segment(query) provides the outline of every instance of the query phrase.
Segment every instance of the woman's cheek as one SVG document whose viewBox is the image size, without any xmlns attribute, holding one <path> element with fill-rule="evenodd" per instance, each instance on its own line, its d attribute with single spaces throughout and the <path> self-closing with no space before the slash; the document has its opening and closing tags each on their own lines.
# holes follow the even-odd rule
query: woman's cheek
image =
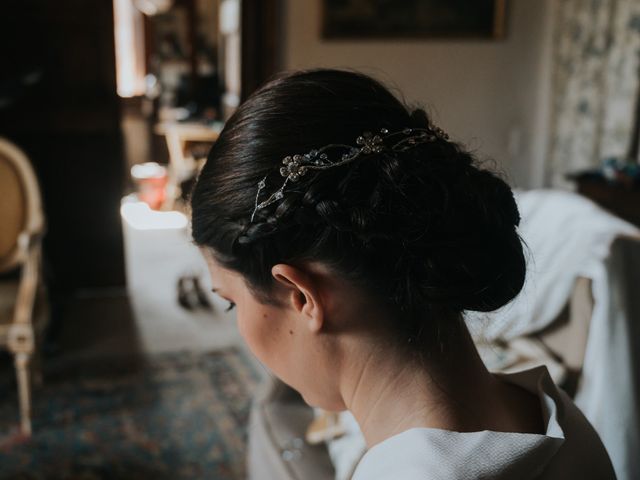
<svg viewBox="0 0 640 480">
<path fill-rule="evenodd" d="M 256 337 L 255 333 L 251 329 L 251 325 L 249 321 L 247 321 L 246 317 L 238 313 L 238 318 L 237 316 L 238 325 L 238 329 L 240 334 L 252 352 L 262 360 L 258 354 L 259 346 L 253 341 Z"/>
<path fill-rule="evenodd" d="M 254 355 L 264 364 L 270 368 L 272 368 L 269 352 L 269 347 L 268 342 L 270 338 L 270 332 L 266 332 L 264 327 L 266 315 L 253 316 L 239 316 L 238 317 L 238 328 L 240 334 Z"/>
<path fill-rule="evenodd" d="M 267 367 L 281 380 L 290 385 L 295 372 L 290 371 L 295 363 L 291 361 L 291 355 L 293 336 L 293 331 L 285 329 L 284 323 L 278 318 L 270 316 L 262 312 L 256 312 L 256 315 L 239 320 L 239 330 L 249 348 L 261 363 Z"/>
</svg>

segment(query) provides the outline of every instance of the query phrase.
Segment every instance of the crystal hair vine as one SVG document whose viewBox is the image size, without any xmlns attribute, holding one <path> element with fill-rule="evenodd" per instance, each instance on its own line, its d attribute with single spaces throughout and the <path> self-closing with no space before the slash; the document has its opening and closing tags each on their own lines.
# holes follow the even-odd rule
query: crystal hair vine
<svg viewBox="0 0 640 480">
<path fill-rule="evenodd" d="M 426 128 L 404 128 L 398 131 L 391 132 L 386 128 L 381 128 L 378 133 L 365 132 L 356 139 L 356 146 L 343 144 L 329 144 L 302 154 L 287 155 L 283 159 L 279 168 L 280 175 L 285 178 L 282 186 L 263 201 L 259 202 L 260 194 L 266 187 L 266 181 L 268 174 L 258 183 L 258 189 L 255 199 L 255 205 L 250 221 L 253 222 L 256 212 L 269 205 L 276 202 L 284 197 L 284 189 L 289 182 L 298 182 L 309 170 L 323 170 L 346 164 L 363 155 L 378 153 L 385 151 L 397 152 L 406 150 L 419 144 L 432 142 L 439 139 L 448 141 L 449 137 L 441 128 L 430 126 Z M 385 141 L 402 136 L 402 138 L 388 146 Z M 337 160 L 332 160 L 329 154 L 336 152 Z"/>
</svg>

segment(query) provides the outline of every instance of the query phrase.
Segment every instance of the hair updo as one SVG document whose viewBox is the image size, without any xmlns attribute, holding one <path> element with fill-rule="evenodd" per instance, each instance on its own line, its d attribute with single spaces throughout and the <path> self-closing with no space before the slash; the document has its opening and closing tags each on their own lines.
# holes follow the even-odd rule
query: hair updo
<svg viewBox="0 0 640 480">
<path fill-rule="evenodd" d="M 505 305 L 521 291 L 525 275 L 525 257 L 517 228 L 520 218 L 511 188 L 498 175 L 480 167 L 472 154 L 454 142 L 440 138 L 393 155 L 377 154 L 364 155 L 353 162 L 308 175 L 286 190 L 283 199 L 258 211 L 250 224 L 258 182 L 268 174 L 266 192 L 273 192 L 282 185 L 283 177 L 272 174 L 285 156 L 309 151 L 332 143 L 352 144 L 364 131 L 400 130 L 406 127 L 427 128 L 431 123 L 423 108 L 409 109 L 378 81 L 364 74 L 346 70 L 314 69 L 280 74 L 253 93 L 229 119 L 210 152 L 191 195 L 192 232 L 195 243 L 208 248 L 219 264 L 240 273 L 257 299 L 265 303 L 276 303 L 270 294 L 274 285 L 270 267 L 280 262 L 295 265 L 306 260 L 320 261 L 339 275 L 351 281 L 380 306 L 393 313 L 394 330 L 410 340 L 442 339 L 447 326 L 465 310 L 490 311 Z"/>
</svg>

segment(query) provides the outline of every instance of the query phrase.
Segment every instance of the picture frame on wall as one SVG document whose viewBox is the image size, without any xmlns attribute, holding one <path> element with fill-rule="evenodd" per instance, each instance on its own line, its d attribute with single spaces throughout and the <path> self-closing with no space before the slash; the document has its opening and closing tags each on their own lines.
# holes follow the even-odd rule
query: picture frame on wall
<svg viewBox="0 0 640 480">
<path fill-rule="evenodd" d="M 463 39 L 467 38 L 490 39 L 501 39 L 505 37 L 506 7 L 507 0 L 322 0 L 322 37 L 326 39 L 406 38 Z"/>
</svg>

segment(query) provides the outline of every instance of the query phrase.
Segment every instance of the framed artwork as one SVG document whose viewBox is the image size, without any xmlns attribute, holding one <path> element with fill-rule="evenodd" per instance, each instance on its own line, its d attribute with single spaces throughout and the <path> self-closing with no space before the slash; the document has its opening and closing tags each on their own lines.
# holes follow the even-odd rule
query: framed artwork
<svg viewBox="0 0 640 480">
<path fill-rule="evenodd" d="M 504 38 L 505 32 L 506 0 L 323 0 L 322 38 L 420 38 L 474 38 L 497 39 Z"/>
</svg>

